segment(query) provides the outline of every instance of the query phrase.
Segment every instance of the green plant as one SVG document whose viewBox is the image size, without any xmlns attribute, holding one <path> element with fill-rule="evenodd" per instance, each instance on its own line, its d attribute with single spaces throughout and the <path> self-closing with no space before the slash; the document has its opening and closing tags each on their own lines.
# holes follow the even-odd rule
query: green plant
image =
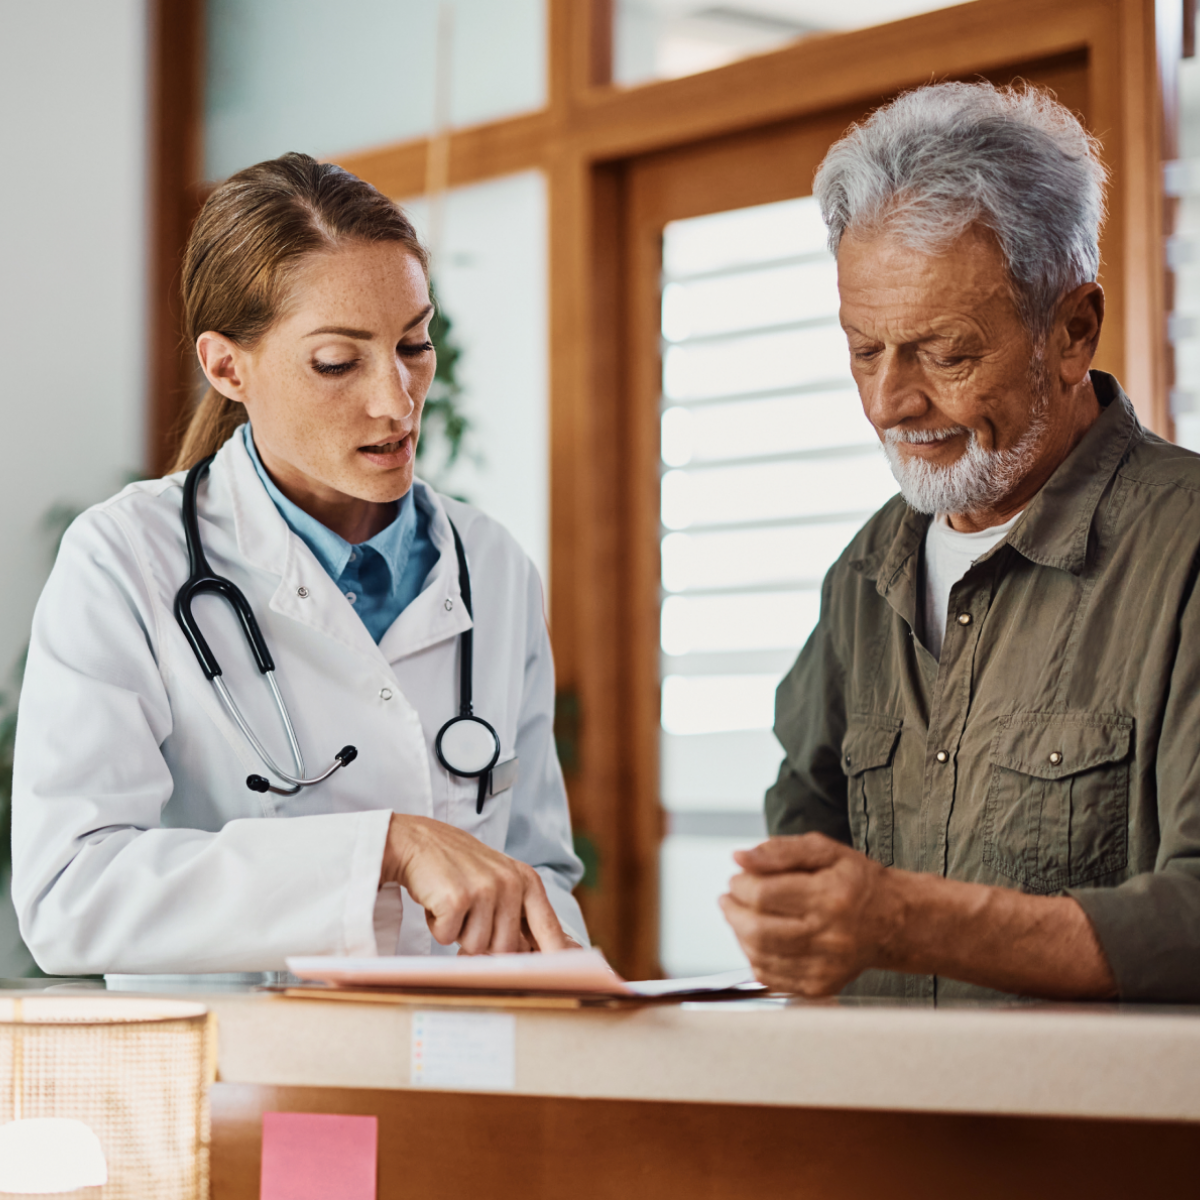
<svg viewBox="0 0 1200 1200">
<path fill-rule="evenodd" d="M 435 378 L 425 401 L 421 434 L 417 447 L 417 459 L 422 475 L 438 486 L 437 479 L 445 475 L 468 449 L 473 426 L 462 406 L 464 389 L 458 377 L 459 366 L 463 351 L 452 334 L 453 322 L 439 304 L 430 325 L 430 338 L 435 348 L 437 359 Z M 431 450 L 435 451 L 437 461 L 435 466 Z"/>
</svg>

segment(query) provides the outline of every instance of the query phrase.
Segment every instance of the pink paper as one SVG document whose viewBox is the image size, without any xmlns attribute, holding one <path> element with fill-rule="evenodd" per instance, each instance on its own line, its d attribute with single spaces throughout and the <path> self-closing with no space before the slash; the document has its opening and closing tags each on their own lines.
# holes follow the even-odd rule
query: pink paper
<svg viewBox="0 0 1200 1200">
<path fill-rule="evenodd" d="M 378 1122 L 376 1116 L 366 1116 L 281 1112 L 263 1113 L 262 1163 L 260 1200 L 376 1200 Z"/>
</svg>

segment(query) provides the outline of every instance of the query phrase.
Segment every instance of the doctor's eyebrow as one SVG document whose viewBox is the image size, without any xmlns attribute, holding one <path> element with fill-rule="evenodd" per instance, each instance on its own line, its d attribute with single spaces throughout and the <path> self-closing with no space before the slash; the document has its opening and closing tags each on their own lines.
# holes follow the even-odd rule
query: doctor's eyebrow
<svg viewBox="0 0 1200 1200">
<path fill-rule="evenodd" d="M 329 335 L 342 336 L 357 340 L 373 340 L 375 335 L 372 331 L 339 326 L 325 326 L 312 331 L 304 336 L 309 337 L 321 335 Z M 433 312 L 434 305 L 428 303 L 405 327 L 403 332 L 407 332 L 419 324 L 429 315 Z"/>
</svg>

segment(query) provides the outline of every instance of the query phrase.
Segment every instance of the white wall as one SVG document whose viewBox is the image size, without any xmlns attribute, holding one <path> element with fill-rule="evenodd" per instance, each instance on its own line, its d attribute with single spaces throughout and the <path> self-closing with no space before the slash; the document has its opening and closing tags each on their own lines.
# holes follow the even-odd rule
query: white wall
<svg viewBox="0 0 1200 1200">
<path fill-rule="evenodd" d="M 0 192 L 0 431 L 0 560 L 4 565 L 0 595 L 0 690 L 8 690 L 9 670 L 26 642 L 32 611 L 49 566 L 51 548 L 39 524 L 48 509 L 59 502 L 88 504 L 114 492 L 143 461 L 146 192 L 146 37 L 144 0 L 0 0 L 3 58 L 0 74 L 0 157 L 6 176 Z M 6 902 L 0 916 L 0 975 L 14 974 L 21 965 Z"/>
<path fill-rule="evenodd" d="M 452 337 L 463 350 L 458 376 L 465 387 L 461 405 L 473 424 L 468 453 L 445 475 L 438 471 L 436 442 L 423 469 L 440 488 L 462 496 L 505 525 L 531 557 L 546 582 L 548 557 L 548 376 L 546 190 L 541 172 L 531 171 L 452 190 L 445 196 L 441 251 L 434 265 L 439 300 L 453 321 Z M 428 209 L 423 200 L 403 203 L 422 236 L 427 235 Z"/>
<path fill-rule="evenodd" d="M 426 133 L 433 125 L 439 0 L 241 0 L 207 0 L 208 60 L 206 115 L 206 175 L 215 181 L 251 164 L 293 150 L 323 156 Z M 454 0 L 449 120 L 455 125 L 471 124 L 541 107 L 545 104 L 545 0 Z"/>
<path fill-rule="evenodd" d="M 0 670 L 6 671 L 26 641 L 29 620 L 49 564 L 50 547 L 38 524 L 48 508 L 59 502 L 91 503 L 113 492 L 143 461 L 146 188 L 145 159 L 146 62 L 144 0 L 0 0 L 0 19 L 4 32 L 4 64 L 0 72 L 0 158 L 7 178 L 0 192 L 0 329 L 4 348 L 0 379 L 0 548 L 4 585 L 0 592 Z"/>
</svg>

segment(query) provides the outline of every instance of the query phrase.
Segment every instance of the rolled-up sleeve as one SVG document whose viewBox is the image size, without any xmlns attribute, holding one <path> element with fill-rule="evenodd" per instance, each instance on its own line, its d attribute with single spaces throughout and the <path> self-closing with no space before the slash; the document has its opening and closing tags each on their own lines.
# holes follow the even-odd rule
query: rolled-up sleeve
<svg viewBox="0 0 1200 1200">
<path fill-rule="evenodd" d="M 1156 754 L 1151 764 L 1134 764 L 1142 773 L 1143 786 L 1157 789 L 1158 853 L 1152 870 L 1142 872 L 1113 888 L 1074 888 L 1068 892 L 1086 911 L 1113 972 L 1123 1000 L 1200 1003 L 1200 595 L 1193 591 L 1179 617 L 1175 657 L 1168 676 L 1159 681 L 1166 694 Z"/>
</svg>

